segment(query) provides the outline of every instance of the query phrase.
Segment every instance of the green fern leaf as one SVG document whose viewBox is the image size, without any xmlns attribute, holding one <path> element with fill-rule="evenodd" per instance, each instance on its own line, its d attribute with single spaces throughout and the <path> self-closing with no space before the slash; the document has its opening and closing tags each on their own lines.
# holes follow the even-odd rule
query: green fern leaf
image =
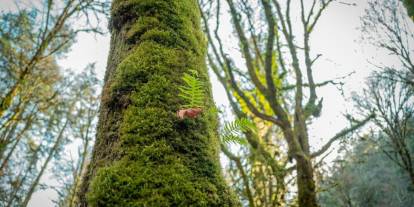
<svg viewBox="0 0 414 207">
<path fill-rule="evenodd" d="M 227 144 L 232 143 L 234 143 L 242 145 L 246 145 L 247 143 L 246 139 L 244 138 L 243 137 L 243 133 L 249 131 L 253 131 L 251 132 L 256 133 L 257 131 L 255 124 L 248 119 L 246 118 L 242 118 L 240 119 L 236 119 L 236 120 L 232 122 L 228 122 L 224 125 L 221 138 L 222 142 Z"/>
<path fill-rule="evenodd" d="M 247 143 L 246 139 L 239 136 L 233 135 L 229 134 L 231 135 L 223 136 L 222 138 L 222 142 L 226 144 L 235 143 L 233 144 L 247 145 Z"/>
<path fill-rule="evenodd" d="M 205 97 L 204 90 L 203 91 L 204 86 L 202 82 L 198 79 L 198 72 L 194 70 L 190 70 L 191 74 L 185 73 L 184 74 L 182 78 L 185 84 L 181 86 L 178 88 L 180 92 L 178 96 L 184 100 L 185 100 L 186 104 L 183 105 L 183 107 L 188 108 L 202 108 L 204 104 L 204 95 Z"/>
</svg>

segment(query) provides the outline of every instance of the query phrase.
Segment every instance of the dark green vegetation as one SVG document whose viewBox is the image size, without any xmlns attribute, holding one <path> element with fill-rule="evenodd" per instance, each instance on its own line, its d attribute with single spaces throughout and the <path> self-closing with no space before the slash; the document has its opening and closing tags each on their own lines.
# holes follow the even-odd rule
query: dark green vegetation
<svg viewBox="0 0 414 207">
<path fill-rule="evenodd" d="M 382 206 L 403 207 L 412 206 L 414 202 L 414 190 L 409 177 L 399 165 L 390 161 L 389 157 L 384 154 L 382 150 L 378 148 L 377 144 L 368 140 L 373 138 L 368 135 L 362 140 L 356 140 L 353 149 L 348 149 L 342 158 L 338 158 L 333 167 L 329 169 L 330 175 L 323 179 L 321 183 L 320 202 L 322 206 L 331 207 L 351 206 L 358 207 L 373 207 Z M 412 151 L 414 148 L 414 144 L 410 143 Z M 380 145 L 387 145 L 383 141 Z"/>
<path fill-rule="evenodd" d="M 98 134 L 91 164 L 81 194 L 81 206 L 235 206 L 239 203 L 232 197 L 222 177 L 218 156 L 219 148 L 217 129 L 217 117 L 211 113 L 205 113 L 195 119 L 178 119 L 176 113 L 185 102 L 179 96 L 179 86 L 184 84 L 182 78 L 183 74 L 192 70 L 196 70 L 201 80 L 208 86 L 207 70 L 204 62 L 206 42 L 200 28 L 200 17 L 195 0 L 133 0 L 121 1 L 113 1 L 111 15 L 111 26 L 112 37 L 110 57 L 105 82 Z M 207 110 L 213 106 L 210 88 L 207 86 L 203 109 Z"/>
</svg>

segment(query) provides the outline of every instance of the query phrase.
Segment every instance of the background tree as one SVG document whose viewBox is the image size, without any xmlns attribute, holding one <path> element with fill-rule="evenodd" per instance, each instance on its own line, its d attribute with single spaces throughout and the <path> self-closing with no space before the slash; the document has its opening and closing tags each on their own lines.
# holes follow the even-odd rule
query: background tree
<svg viewBox="0 0 414 207">
<path fill-rule="evenodd" d="M 240 118 L 232 122 L 227 122 L 224 126 L 221 148 L 223 153 L 230 161 L 228 168 L 230 177 L 232 182 L 232 186 L 241 199 L 243 204 L 250 206 L 280 206 L 285 204 L 285 196 L 288 190 L 284 181 L 286 175 L 283 170 L 290 171 L 292 169 L 284 169 L 280 162 L 286 159 L 283 153 L 280 153 L 281 148 L 277 147 L 280 142 L 280 137 L 274 130 L 259 119 L 252 122 L 245 118 Z M 240 144 L 238 154 L 232 152 L 234 147 L 228 140 L 234 140 L 233 143 Z M 227 138 L 229 129 L 233 133 Z"/>
<path fill-rule="evenodd" d="M 75 143 L 77 141 L 81 143 L 77 146 L 77 154 L 73 155 L 63 151 L 63 150 L 59 153 L 53 165 L 53 173 L 60 182 L 58 186 L 52 186 L 58 193 L 59 197 L 55 202 L 58 206 L 65 207 L 72 207 L 76 205 L 76 194 L 79 190 L 82 174 L 85 170 L 92 150 L 96 127 L 100 96 L 98 96 L 97 90 L 101 85 L 93 71 L 87 70 L 79 76 L 74 77 L 81 81 L 76 82 L 73 91 L 78 93 L 81 98 L 77 99 L 77 103 L 72 112 L 71 116 L 76 118 L 72 120 L 70 126 L 71 136 Z"/>
<path fill-rule="evenodd" d="M 367 114 L 376 113 L 374 120 L 375 125 L 372 129 L 370 134 L 361 137 L 361 141 L 351 145 L 352 149 L 339 158 L 331 171 L 321 184 L 324 191 L 320 197 L 321 204 L 328 206 L 412 206 L 414 201 L 412 194 L 413 185 L 412 172 L 413 133 L 412 129 L 413 121 L 412 58 L 412 43 L 414 39 L 412 31 L 412 21 L 408 21 L 404 8 L 401 1 L 370 1 L 365 15 L 362 19 L 362 31 L 366 40 L 382 51 L 390 54 L 398 60 L 395 65 L 387 65 L 378 60 L 370 61 L 377 70 L 367 79 L 367 87 L 361 95 L 354 95 L 355 103 L 360 112 Z M 407 6 L 408 1 L 404 2 Z"/>
<path fill-rule="evenodd" d="M 0 199 L 4 206 L 27 206 L 36 191 L 54 188 L 41 179 L 51 173 L 51 168 L 67 165 L 69 163 L 59 163 L 51 165 L 54 161 L 61 158 L 59 154 L 76 139 L 75 131 L 69 127 L 79 121 L 78 126 L 84 125 L 83 116 L 73 116 L 79 104 L 86 101 L 87 97 L 96 96 L 97 90 L 97 80 L 93 72 L 85 73 L 78 76 L 63 71 L 57 63 L 57 59 L 66 53 L 79 32 L 96 32 L 100 33 L 99 26 L 90 24 L 99 13 L 104 13 L 107 2 L 95 1 L 57 1 L 50 0 L 35 2 L 29 6 L 18 3 L 16 11 L 2 11 L 0 21 L 0 114 Z M 86 23 L 82 24 L 79 18 L 87 18 Z M 75 29 L 71 27 L 75 21 L 79 22 Z M 93 111 L 93 106 L 85 107 Z"/>
<path fill-rule="evenodd" d="M 311 152 L 309 144 L 308 123 L 319 116 L 322 109 L 322 99 L 317 98 L 317 88 L 335 82 L 331 80 L 319 83 L 315 83 L 313 71 L 314 63 L 320 56 L 311 57 L 310 37 L 320 17 L 332 1 L 315 1 L 307 2 L 301 1 L 295 4 L 290 1 L 283 2 L 263 0 L 256 3 L 241 1 L 226 0 L 232 20 L 232 22 L 239 45 L 236 50 L 244 61 L 244 65 L 233 59 L 218 33 L 221 1 L 210 4 L 217 11 L 212 14 L 207 11 L 205 20 L 210 16 L 215 17 L 215 25 L 206 27 L 210 44 L 209 65 L 213 69 L 226 88 L 230 88 L 228 95 L 233 97 L 236 104 L 247 109 L 251 115 L 271 124 L 280 130 L 287 146 L 287 155 L 289 159 L 280 161 L 280 167 L 278 174 L 286 174 L 286 166 L 289 160 L 295 160 L 296 180 L 297 185 L 299 206 L 317 206 L 313 164 L 314 158 L 323 154 L 329 149 L 333 142 L 357 129 L 366 123 L 372 117 L 370 116 L 361 121 L 354 121 L 350 127 L 343 130 L 333 137 L 319 150 Z M 301 30 L 292 27 L 292 17 L 298 14 L 301 21 Z M 277 183 L 284 183 L 284 175 Z M 300 8 L 298 12 L 293 12 L 292 8 Z M 259 106 L 260 101 L 266 103 Z M 210 25 L 206 20 L 204 25 Z"/>
<path fill-rule="evenodd" d="M 378 146 L 378 142 L 374 143 L 369 140 L 373 139 L 371 134 L 367 134 L 360 140 L 354 140 L 352 145 L 346 148 L 350 148 L 347 152 L 336 160 L 326 177 L 322 179 L 321 187 L 320 200 L 321 206 L 337 207 L 342 206 L 347 207 L 396 206 L 394 207 L 413 206 L 414 200 L 410 179 L 396 163 L 390 163 L 389 159 Z M 379 142 L 383 142 L 385 140 L 380 140 Z M 381 143 L 385 145 L 388 143 Z M 413 147 L 411 142 L 411 148 Z"/>
<path fill-rule="evenodd" d="M 404 8 L 401 2 L 397 0 L 383 1 L 371 0 L 365 14 L 362 19 L 362 34 L 364 35 L 362 40 L 370 44 L 393 57 L 397 60 L 398 64 L 392 65 L 383 63 L 379 60 L 371 64 L 378 70 L 377 75 L 387 79 L 396 79 L 412 87 L 414 86 L 414 58 L 413 54 L 414 34 L 414 22 L 408 19 Z"/>
<path fill-rule="evenodd" d="M 92 105 L 84 105 L 86 101 L 91 101 L 90 97 L 96 97 L 97 79 L 93 76 L 85 76 L 86 72 L 78 75 L 72 75 L 69 80 L 62 81 L 62 85 L 53 85 L 57 88 L 62 89 L 56 97 L 55 104 L 42 111 L 37 111 L 36 116 L 38 118 L 35 122 L 31 124 L 30 128 L 22 134 L 21 138 L 13 143 L 13 147 L 7 151 L 7 156 L 2 161 L 3 176 L 0 180 L 1 181 L 2 195 L 0 196 L 4 201 L 5 206 L 27 206 L 33 195 L 36 191 L 57 187 L 43 182 L 41 178 L 50 173 L 53 168 L 63 168 L 72 163 L 63 162 L 65 149 L 70 149 L 71 143 L 75 142 L 79 139 L 85 139 L 85 137 L 77 137 L 76 133 L 78 130 L 75 126 L 84 130 L 88 130 L 93 134 L 93 125 L 83 120 L 87 120 L 84 114 L 79 114 L 82 110 L 86 110 L 90 113 L 97 113 L 97 108 Z M 74 159 L 81 161 L 87 158 L 85 154 L 81 154 Z M 80 167 L 73 173 L 80 174 Z M 85 148 L 86 144 L 82 143 L 78 146 Z M 95 104 L 99 103 L 95 100 Z M 25 159 L 21 159 L 23 155 Z"/>
<path fill-rule="evenodd" d="M 26 84 L 26 79 L 32 74 L 39 73 L 40 69 L 47 64 L 53 64 L 55 56 L 64 53 L 73 42 L 78 32 L 100 32 L 99 27 L 89 25 L 76 29 L 69 27 L 71 21 L 82 16 L 88 17 L 105 11 L 106 2 L 89 0 L 85 1 L 72 0 L 66 1 L 57 1 L 49 0 L 44 2 L 41 8 L 34 7 L 30 13 L 23 10 L 18 12 L 22 13 L 16 17 L 4 15 L 1 32 L 1 39 L 2 45 L 0 48 L 3 54 L 0 63 L 5 71 L 4 77 L 7 87 L 0 95 L 0 116 L 3 116 L 6 111 L 13 105 L 15 99 L 21 91 L 21 87 Z M 15 18 L 14 21 L 9 18 Z M 22 22 L 22 27 L 19 26 Z"/>
<path fill-rule="evenodd" d="M 413 26 L 413 22 L 408 20 L 401 1 L 394 0 L 385 2 L 371 1 L 370 0 L 366 15 L 362 18 L 362 31 L 374 46 L 384 51 L 389 53 L 398 60 L 396 65 L 371 63 L 377 69 L 371 76 L 368 81 L 368 86 L 363 95 L 355 97 L 358 108 L 364 113 L 368 111 L 375 111 L 377 116 L 374 122 L 379 129 L 379 135 L 373 140 L 384 139 L 380 143 L 379 147 L 391 161 L 399 165 L 407 174 L 411 179 L 411 183 L 414 183 L 413 158 L 413 152 L 410 147 L 410 143 L 413 138 L 411 125 L 413 114 L 413 75 L 414 69 L 412 52 L 414 39 Z"/>
<path fill-rule="evenodd" d="M 413 98 L 413 90 L 404 86 L 399 82 L 381 78 L 382 77 L 372 77 L 368 83 L 368 88 L 364 93 L 363 97 L 355 97 L 358 108 L 364 113 L 372 113 L 374 110 L 377 115 L 374 122 L 379 129 L 379 135 L 370 137 L 377 143 L 380 150 L 393 162 L 402 168 L 409 177 L 414 188 L 413 148 L 410 145 L 413 141 L 413 129 L 412 124 L 414 113 L 413 109 L 414 105 Z"/>
</svg>

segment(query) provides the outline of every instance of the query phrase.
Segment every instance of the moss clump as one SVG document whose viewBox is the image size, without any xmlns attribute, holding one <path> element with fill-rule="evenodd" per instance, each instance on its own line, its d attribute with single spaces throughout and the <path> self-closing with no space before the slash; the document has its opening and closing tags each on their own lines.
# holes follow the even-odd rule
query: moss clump
<svg viewBox="0 0 414 207">
<path fill-rule="evenodd" d="M 206 178 L 200 178 L 193 180 L 187 179 L 195 176 L 192 173 L 181 161 L 179 157 L 175 157 L 172 148 L 165 142 L 157 142 L 143 148 L 141 152 L 136 152 L 118 162 L 113 166 L 101 169 L 93 182 L 89 199 L 92 206 L 155 206 L 159 207 L 178 206 L 218 206 L 221 200 L 217 195 L 217 188 Z"/>
<path fill-rule="evenodd" d="M 198 8 L 195 0 L 114 0 L 112 11 L 112 22 L 113 36 L 118 37 L 122 34 L 131 49 L 119 62 L 107 90 L 107 106 L 110 110 L 122 114 L 115 132 L 111 131 L 106 133 L 115 133 L 119 138 L 114 145 L 115 160 L 108 160 L 106 166 L 95 169 L 87 197 L 89 206 L 221 206 L 240 206 L 229 191 L 222 177 L 218 156 L 218 145 L 216 116 L 208 113 L 193 119 L 179 120 L 175 113 L 184 103 L 178 96 L 179 86 L 183 84 L 182 75 L 191 70 L 196 70 L 201 80 L 208 86 L 207 70 L 204 63 L 205 43 L 200 29 Z M 206 96 L 203 107 L 207 110 L 213 106 L 212 96 Z M 211 95 L 209 86 L 206 90 Z M 98 140 L 101 144 L 106 140 Z"/>
</svg>

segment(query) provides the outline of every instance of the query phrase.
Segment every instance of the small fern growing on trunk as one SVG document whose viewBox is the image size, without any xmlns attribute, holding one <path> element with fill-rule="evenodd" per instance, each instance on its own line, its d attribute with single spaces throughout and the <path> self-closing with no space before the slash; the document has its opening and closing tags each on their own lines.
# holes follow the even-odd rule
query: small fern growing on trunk
<svg viewBox="0 0 414 207">
<path fill-rule="evenodd" d="M 199 114 L 203 112 L 204 99 L 205 95 L 203 82 L 199 80 L 198 76 L 198 72 L 194 70 L 190 70 L 190 74 L 185 72 L 182 78 L 185 84 L 178 88 L 180 92 L 178 96 L 182 98 L 186 103 L 182 105 L 182 109 L 177 112 L 177 116 L 181 119 L 188 118 L 196 118 Z M 241 144 L 242 145 L 246 145 L 247 143 L 246 139 L 243 137 L 243 133 L 250 131 L 256 133 L 257 130 L 255 124 L 247 118 L 241 118 L 235 120 L 231 122 L 226 122 L 223 128 L 222 132 L 221 141 L 226 144 L 233 143 Z M 217 111 L 217 109 L 213 107 L 212 111 Z"/>
<path fill-rule="evenodd" d="M 185 73 L 182 78 L 185 84 L 177 89 L 181 92 L 177 95 L 180 97 L 187 103 L 183 105 L 181 109 L 177 112 L 177 116 L 181 119 L 188 118 L 196 118 L 203 110 L 205 95 L 203 82 L 199 80 L 197 71 L 193 70 L 190 70 L 191 74 Z"/>
<path fill-rule="evenodd" d="M 204 87 L 203 83 L 199 80 L 197 71 L 193 70 L 190 70 L 191 74 L 185 73 L 184 74 L 182 78 L 182 79 L 185 83 L 185 85 L 179 87 L 180 92 L 179 97 L 183 98 L 183 99 L 188 103 L 183 105 L 184 108 L 203 108 L 205 95 L 203 87 Z"/>
</svg>

